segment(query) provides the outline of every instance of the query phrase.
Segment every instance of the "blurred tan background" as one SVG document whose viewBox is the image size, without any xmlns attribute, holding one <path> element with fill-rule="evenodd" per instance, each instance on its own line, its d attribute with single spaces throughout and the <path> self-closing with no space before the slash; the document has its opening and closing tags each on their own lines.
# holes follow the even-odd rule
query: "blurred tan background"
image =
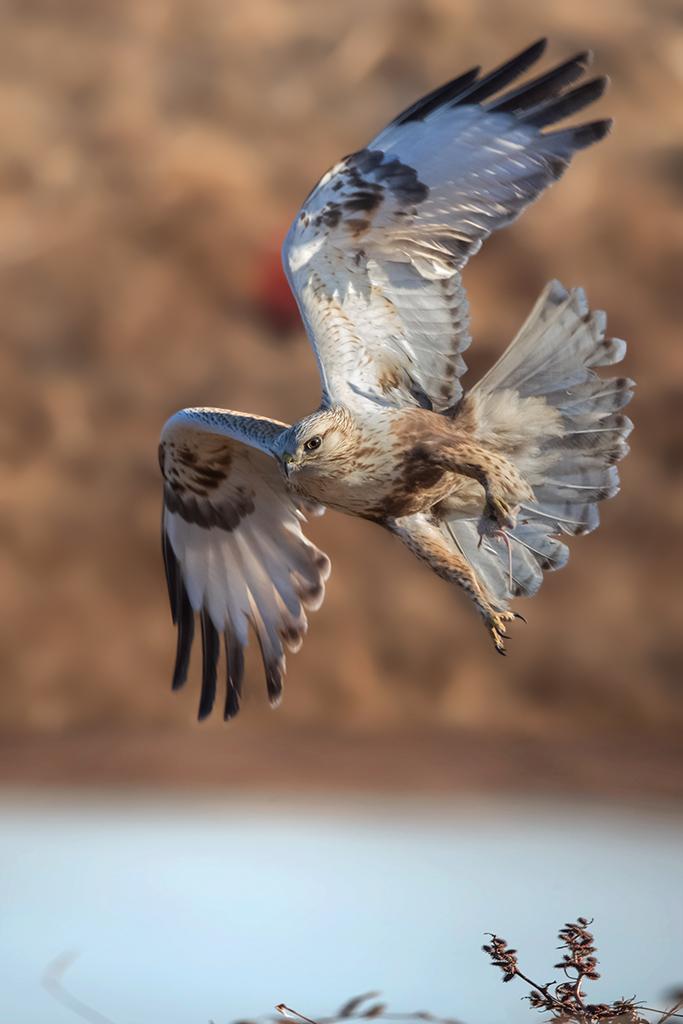
<svg viewBox="0 0 683 1024">
<path fill-rule="evenodd" d="M 673 0 L 575 0 L 571 5 L 532 0 L 384 0 L 6 0 L 0 6 L 0 520 L 1 602 L 0 778 L 89 777 L 212 777 L 239 750 L 241 778 L 274 761 L 295 774 L 343 775 L 375 745 L 375 769 L 388 785 L 405 764 L 407 736 L 415 735 L 410 772 L 457 778 L 469 770 L 536 778 L 578 772 L 663 792 L 683 792 L 676 739 L 683 719 L 683 632 L 681 625 L 683 210 L 683 9 Z M 631 453 L 621 468 L 623 492 L 604 506 L 598 532 L 572 541 L 568 568 L 547 578 L 537 598 L 516 603 L 530 624 L 515 626 L 506 661 L 496 656 L 472 607 L 379 529 L 329 512 L 306 532 L 333 560 L 327 596 L 300 654 L 290 657 L 283 706 L 269 711 L 258 655 L 250 650 L 243 711 L 237 722 L 195 724 L 201 652 L 195 649 L 189 684 L 182 694 L 169 693 L 175 641 L 167 604 L 159 538 L 161 487 L 155 454 L 164 419 L 186 405 L 217 405 L 293 421 L 318 406 L 320 381 L 303 331 L 294 320 L 278 269 L 278 246 L 301 201 L 328 165 L 367 142 L 391 117 L 422 94 L 478 62 L 488 69 L 546 33 L 551 41 L 541 71 L 589 46 L 595 53 L 595 72 L 610 74 L 613 86 L 587 117 L 615 116 L 615 129 L 605 142 L 579 156 L 564 178 L 511 228 L 494 236 L 465 271 L 473 318 L 466 387 L 500 354 L 549 278 L 586 288 L 591 307 L 607 310 L 610 332 L 630 342 L 624 372 L 637 380 Z"/>
</svg>

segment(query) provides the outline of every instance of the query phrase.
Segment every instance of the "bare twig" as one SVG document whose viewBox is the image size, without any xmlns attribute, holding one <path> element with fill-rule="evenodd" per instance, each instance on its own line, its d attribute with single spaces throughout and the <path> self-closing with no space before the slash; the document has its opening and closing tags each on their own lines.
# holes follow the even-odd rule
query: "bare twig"
<svg viewBox="0 0 683 1024">
<path fill-rule="evenodd" d="M 58 1001 L 90 1024 L 115 1024 L 111 1020 L 69 993 L 62 984 L 62 980 L 66 972 L 78 957 L 79 953 L 73 950 L 62 953 L 51 962 L 46 969 L 41 980 L 44 988 Z"/>
<path fill-rule="evenodd" d="M 358 996 L 353 997 L 344 1004 L 337 1013 L 338 1018 L 346 1018 L 352 1016 L 362 1003 L 378 997 L 381 993 L 377 991 L 371 991 Z"/>
<path fill-rule="evenodd" d="M 292 1009 L 283 1004 L 279 1004 L 274 1008 L 284 1016 L 295 1016 L 307 1022 L 307 1024 L 316 1024 L 316 1022 Z"/>
<path fill-rule="evenodd" d="M 660 1018 L 655 1024 L 664 1024 L 671 1017 L 683 1018 L 683 1014 L 677 1013 L 678 1010 L 683 1008 L 683 996 L 668 1010 L 663 1011 L 659 1010 L 655 1010 L 647 1007 L 641 1007 L 648 1012 L 657 1013 L 661 1014 Z"/>
<path fill-rule="evenodd" d="M 342 1024 L 351 1020 L 355 1021 L 376 1019 L 386 1021 L 406 1022 L 413 1021 L 423 1021 L 429 1024 L 462 1024 L 459 1020 L 452 1018 L 444 1018 L 433 1015 L 425 1011 L 419 1011 L 408 1013 L 390 1012 L 384 1002 L 370 1002 L 382 994 L 378 992 L 370 992 L 357 996 L 349 1000 L 335 1013 L 331 1016 L 320 1018 L 316 1022 L 282 1003 L 274 1008 L 284 1016 L 294 1016 L 310 1024 Z M 271 1016 L 265 1019 L 276 1022 L 276 1017 Z M 242 1021 L 235 1024 L 253 1024 L 253 1022 Z"/>
</svg>

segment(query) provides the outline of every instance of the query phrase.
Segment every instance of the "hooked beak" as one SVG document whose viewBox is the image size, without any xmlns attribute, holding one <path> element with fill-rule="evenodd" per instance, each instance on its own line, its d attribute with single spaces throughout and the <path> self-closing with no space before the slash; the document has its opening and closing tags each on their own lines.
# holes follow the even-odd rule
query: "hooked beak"
<svg viewBox="0 0 683 1024">
<path fill-rule="evenodd" d="M 282 456 L 282 462 L 285 473 L 288 479 L 289 479 L 292 469 L 294 466 L 294 457 L 290 452 L 285 452 Z"/>
</svg>

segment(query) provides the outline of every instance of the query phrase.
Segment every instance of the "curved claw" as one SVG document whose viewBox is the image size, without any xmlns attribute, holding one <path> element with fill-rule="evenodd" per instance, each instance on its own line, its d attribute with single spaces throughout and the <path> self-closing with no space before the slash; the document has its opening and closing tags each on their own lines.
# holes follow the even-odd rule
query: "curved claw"
<svg viewBox="0 0 683 1024">
<path fill-rule="evenodd" d="M 513 612 L 513 616 L 518 619 L 519 619 L 526 624 L 527 624 L 527 620 L 521 614 L 517 612 Z"/>
<path fill-rule="evenodd" d="M 496 651 L 506 657 L 505 642 L 510 639 L 505 627 L 505 623 L 513 620 L 516 613 L 508 612 L 491 612 L 485 618 L 488 631 L 493 641 Z"/>
</svg>

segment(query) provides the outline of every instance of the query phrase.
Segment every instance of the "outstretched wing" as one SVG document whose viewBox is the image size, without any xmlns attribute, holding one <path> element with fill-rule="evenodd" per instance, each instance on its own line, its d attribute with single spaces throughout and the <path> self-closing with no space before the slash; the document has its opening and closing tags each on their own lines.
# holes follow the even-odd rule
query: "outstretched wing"
<svg viewBox="0 0 683 1024">
<path fill-rule="evenodd" d="M 249 624 L 254 628 L 262 652 L 270 701 L 275 705 L 280 700 L 285 663 L 282 641 L 293 651 L 299 649 L 307 628 L 306 610 L 318 609 L 324 597 L 324 581 L 330 573 L 329 559 L 303 536 L 301 528 L 304 506 L 301 499 L 288 489 L 271 452 L 273 443 L 287 426 L 273 421 L 210 409 L 190 409 L 177 414 L 164 426 L 159 451 L 161 469 L 165 480 L 162 528 L 163 548 L 173 620 L 179 631 L 173 689 L 181 687 L 186 679 L 193 636 L 195 611 L 200 615 L 203 652 L 203 675 L 199 719 L 209 715 L 215 700 L 220 633 L 224 636 L 227 667 L 226 720 L 238 713 Z M 308 504 L 304 510 L 317 514 L 323 509 Z"/>
<path fill-rule="evenodd" d="M 531 66 L 546 48 L 544 39 L 482 79 L 477 68 L 428 95 L 397 117 L 368 147 L 342 160 L 327 173 L 309 196 L 290 229 L 283 248 L 283 261 L 317 357 L 323 385 L 323 403 L 353 406 L 366 399 L 395 407 L 413 404 L 443 412 L 462 396 L 459 378 L 466 368 L 461 353 L 469 345 L 467 305 L 459 271 L 490 233 L 510 222 L 565 170 L 575 152 L 604 137 L 612 122 L 604 120 L 543 134 L 541 130 L 584 108 L 603 93 L 607 80 L 601 77 L 572 89 L 591 59 L 585 52 L 527 84 L 492 99 Z"/>
</svg>

